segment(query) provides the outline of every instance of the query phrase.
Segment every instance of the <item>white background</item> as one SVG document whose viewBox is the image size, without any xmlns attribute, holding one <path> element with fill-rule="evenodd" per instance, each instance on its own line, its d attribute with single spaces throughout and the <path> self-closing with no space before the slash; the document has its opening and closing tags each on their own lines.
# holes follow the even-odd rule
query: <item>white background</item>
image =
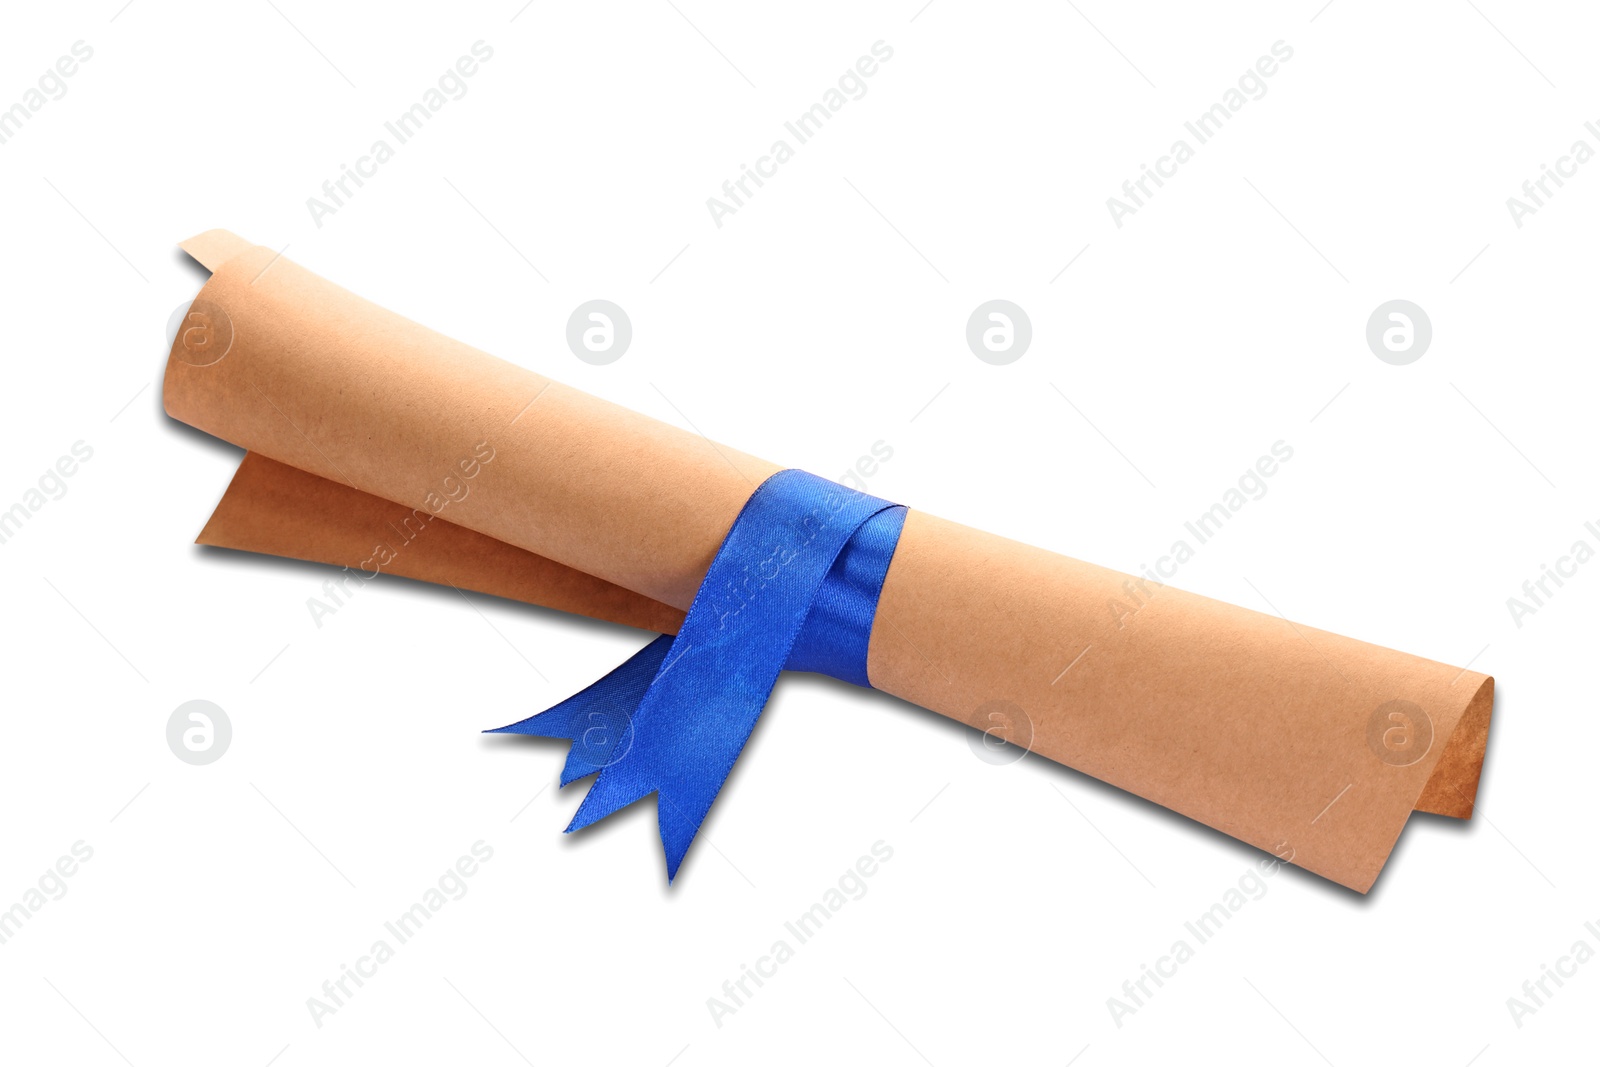
<svg viewBox="0 0 1600 1067">
<path fill-rule="evenodd" d="M 1592 847 L 1597 563 L 1516 626 L 1505 603 L 1600 519 L 1593 469 L 1595 243 L 1600 161 L 1585 167 L 1519 229 L 1505 202 L 1600 119 L 1594 13 L 1575 3 L 1104 4 L 719 4 L 711 0 L 341 5 L 104 0 L 10 9 L 0 41 L 0 107 L 10 107 L 80 39 L 94 55 L 0 150 L 7 350 L 0 510 L 19 502 L 78 440 L 94 454 L 0 551 L 6 633 L 0 908 L 18 902 L 78 840 L 94 853 L 0 950 L 1 1043 L 8 1063 L 630 1062 L 1137 1063 L 1175 1061 L 1508 1063 L 1591 1058 L 1600 963 L 1587 963 L 1518 1027 L 1506 1002 L 1600 922 L 1600 864 Z M 162 415 L 163 326 L 202 281 L 175 242 L 223 226 L 430 326 L 586 390 L 765 457 L 834 475 L 881 440 L 893 449 L 873 493 L 1124 571 L 1150 563 L 1279 439 L 1295 456 L 1177 579 L 1189 589 L 1497 676 L 1498 700 L 1478 817 L 1466 824 L 1418 815 L 1369 898 L 1288 869 L 1120 1027 L 1106 1006 L 1254 865 L 1257 851 L 1035 756 L 1004 767 L 975 758 L 968 730 L 888 697 L 809 677 L 786 677 L 675 887 L 666 887 L 651 804 L 569 839 L 560 832 L 580 798 L 554 789 L 563 748 L 480 737 L 581 687 L 639 647 L 639 634 L 511 604 L 380 579 L 316 627 L 306 609 L 328 571 L 192 546 L 240 455 Z M 305 204 L 480 39 L 494 57 L 355 197 L 317 227 Z M 1281 39 L 1294 58 L 1121 229 L 1105 205 Z M 494 855 L 416 938 L 318 1027 L 306 1005 L 479 839 Z M 705 204 L 881 39 L 894 58 L 719 229 Z M 719 1027 L 706 1006 L 880 839 L 894 854 L 815 938 Z M 567 315 L 597 296 L 628 310 L 635 340 L 612 366 L 582 364 L 563 341 Z M 1033 345 L 1008 367 L 981 363 L 965 346 L 966 317 L 993 297 L 1027 309 Z M 1396 297 L 1426 309 L 1435 337 L 1421 360 L 1391 367 L 1367 350 L 1367 316 Z M 224 707 L 234 739 L 218 763 L 189 767 L 166 747 L 167 717 L 191 698 Z"/>
</svg>

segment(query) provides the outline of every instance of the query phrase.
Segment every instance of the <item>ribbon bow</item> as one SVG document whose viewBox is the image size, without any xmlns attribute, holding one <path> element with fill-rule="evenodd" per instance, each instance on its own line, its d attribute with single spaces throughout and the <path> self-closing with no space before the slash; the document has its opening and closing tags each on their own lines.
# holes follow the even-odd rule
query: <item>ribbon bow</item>
<svg viewBox="0 0 1600 1067">
<path fill-rule="evenodd" d="M 782 669 L 813 671 L 867 687 L 867 650 L 879 595 L 904 522 L 906 509 L 803 471 L 786 469 L 765 480 L 748 500 L 723 541 L 677 636 L 660 636 L 599 681 L 542 713 L 490 732 L 564 738 L 573 742 L 561 776 L 561 786 L 598 774 L 566 832 L 579 830 L 655 792 L 658 796 L 658 820 L 670 882 L 753 729 Z"/>
</svg>

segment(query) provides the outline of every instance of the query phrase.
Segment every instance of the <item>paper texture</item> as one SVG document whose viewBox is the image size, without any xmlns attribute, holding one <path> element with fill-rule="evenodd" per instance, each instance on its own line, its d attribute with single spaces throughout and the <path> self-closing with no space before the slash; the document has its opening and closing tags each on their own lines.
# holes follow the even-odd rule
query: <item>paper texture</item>
<svg viewBox="0 0 1600 1067">
<path fill-rule="evenodd" d="M 330 564 L 350 570 L 335 583 L 351 590 L 381 573 L 505 597 L 656 632 L 676 633 L 684 612 L 451 522 L 424 509 L 405 507 L 249 452 L 197 543 Z"/>
<path fill-rule="evenodd" d="M 229 233 L 211 230 L 183 247 L 214 272 L 174 344 L 164 383 L 167 413 L 251 452 L 200 539 L 206 543 L 455 585 L 663 632 L 675 631 L 728 528 L 754 487 L 780 467 L 569 388 L 409 322 Z M 985 730 L 996 706 L 1019 719 L 1016 737 L 1033 751 L 1140 795 L 1363 893 L 1372 885 L 1413 809 L 1470 817 L 1487 739 L 1493 679 L 1164 586 L 1119 626 L 1106 605 L 1125 596 L 1125 575 L 939 519 L 912 508 L 883 590 L 868 657 L 874 687 Z"/>
</svg>

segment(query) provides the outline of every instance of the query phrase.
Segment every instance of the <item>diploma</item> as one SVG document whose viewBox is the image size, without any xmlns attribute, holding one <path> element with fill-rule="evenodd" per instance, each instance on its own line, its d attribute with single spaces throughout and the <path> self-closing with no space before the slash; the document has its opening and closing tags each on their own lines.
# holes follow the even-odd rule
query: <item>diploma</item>
<svg viewBox="0 0 1600 1067">
<path fill-rule="evenodd" d="M 249 452 L 198 540 L 208 544 L 346 567 L 345 582 L 384 572 L 512 598 L 670 635 L 677 634 L 743 511 L 784 468 L 591 396 L 429 330 L 222 230 L 184 241 L 183 249 L 213 272 L 181 324 L 164 376 L 167 414 Z M 1493 702 L 1493 678 L 1164 586 L 984 532 L 907 506 L 870 621 L 864 653 L 870 686 L 985 731 L 997 706 L 1029 723 L 1028 749 L 1148 799 L 1362 893 L 1372 886 L 1413 809 L 1467 819 L 1473 810 Z M 1113 617 L 1107 603 L 1127 600 L 1131 582 L 1142 605 L 1131 617 Z"/>
</svg>

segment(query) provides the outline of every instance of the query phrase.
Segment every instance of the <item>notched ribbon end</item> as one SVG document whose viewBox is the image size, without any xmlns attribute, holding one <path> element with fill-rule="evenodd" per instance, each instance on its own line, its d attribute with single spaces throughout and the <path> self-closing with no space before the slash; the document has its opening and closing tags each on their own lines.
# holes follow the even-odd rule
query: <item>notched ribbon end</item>
<svg viewBox="0 0 1600 1067">
<path fill-rule="evenodd" d="M 670 799 L 660 787 L 634 782 L 620 782 L 603 774 L 592 786 L 564 832 L 570 834 L 584 829 L 640 801 L 654 797 L 659 831 L 666 865 L 669 885 L 673 882 L 703 821 L 704 811 L 699 819 L 685 814 L 682 805 Z M 703 805 L 691 804 L 697 808 Z"/>
</svg>

